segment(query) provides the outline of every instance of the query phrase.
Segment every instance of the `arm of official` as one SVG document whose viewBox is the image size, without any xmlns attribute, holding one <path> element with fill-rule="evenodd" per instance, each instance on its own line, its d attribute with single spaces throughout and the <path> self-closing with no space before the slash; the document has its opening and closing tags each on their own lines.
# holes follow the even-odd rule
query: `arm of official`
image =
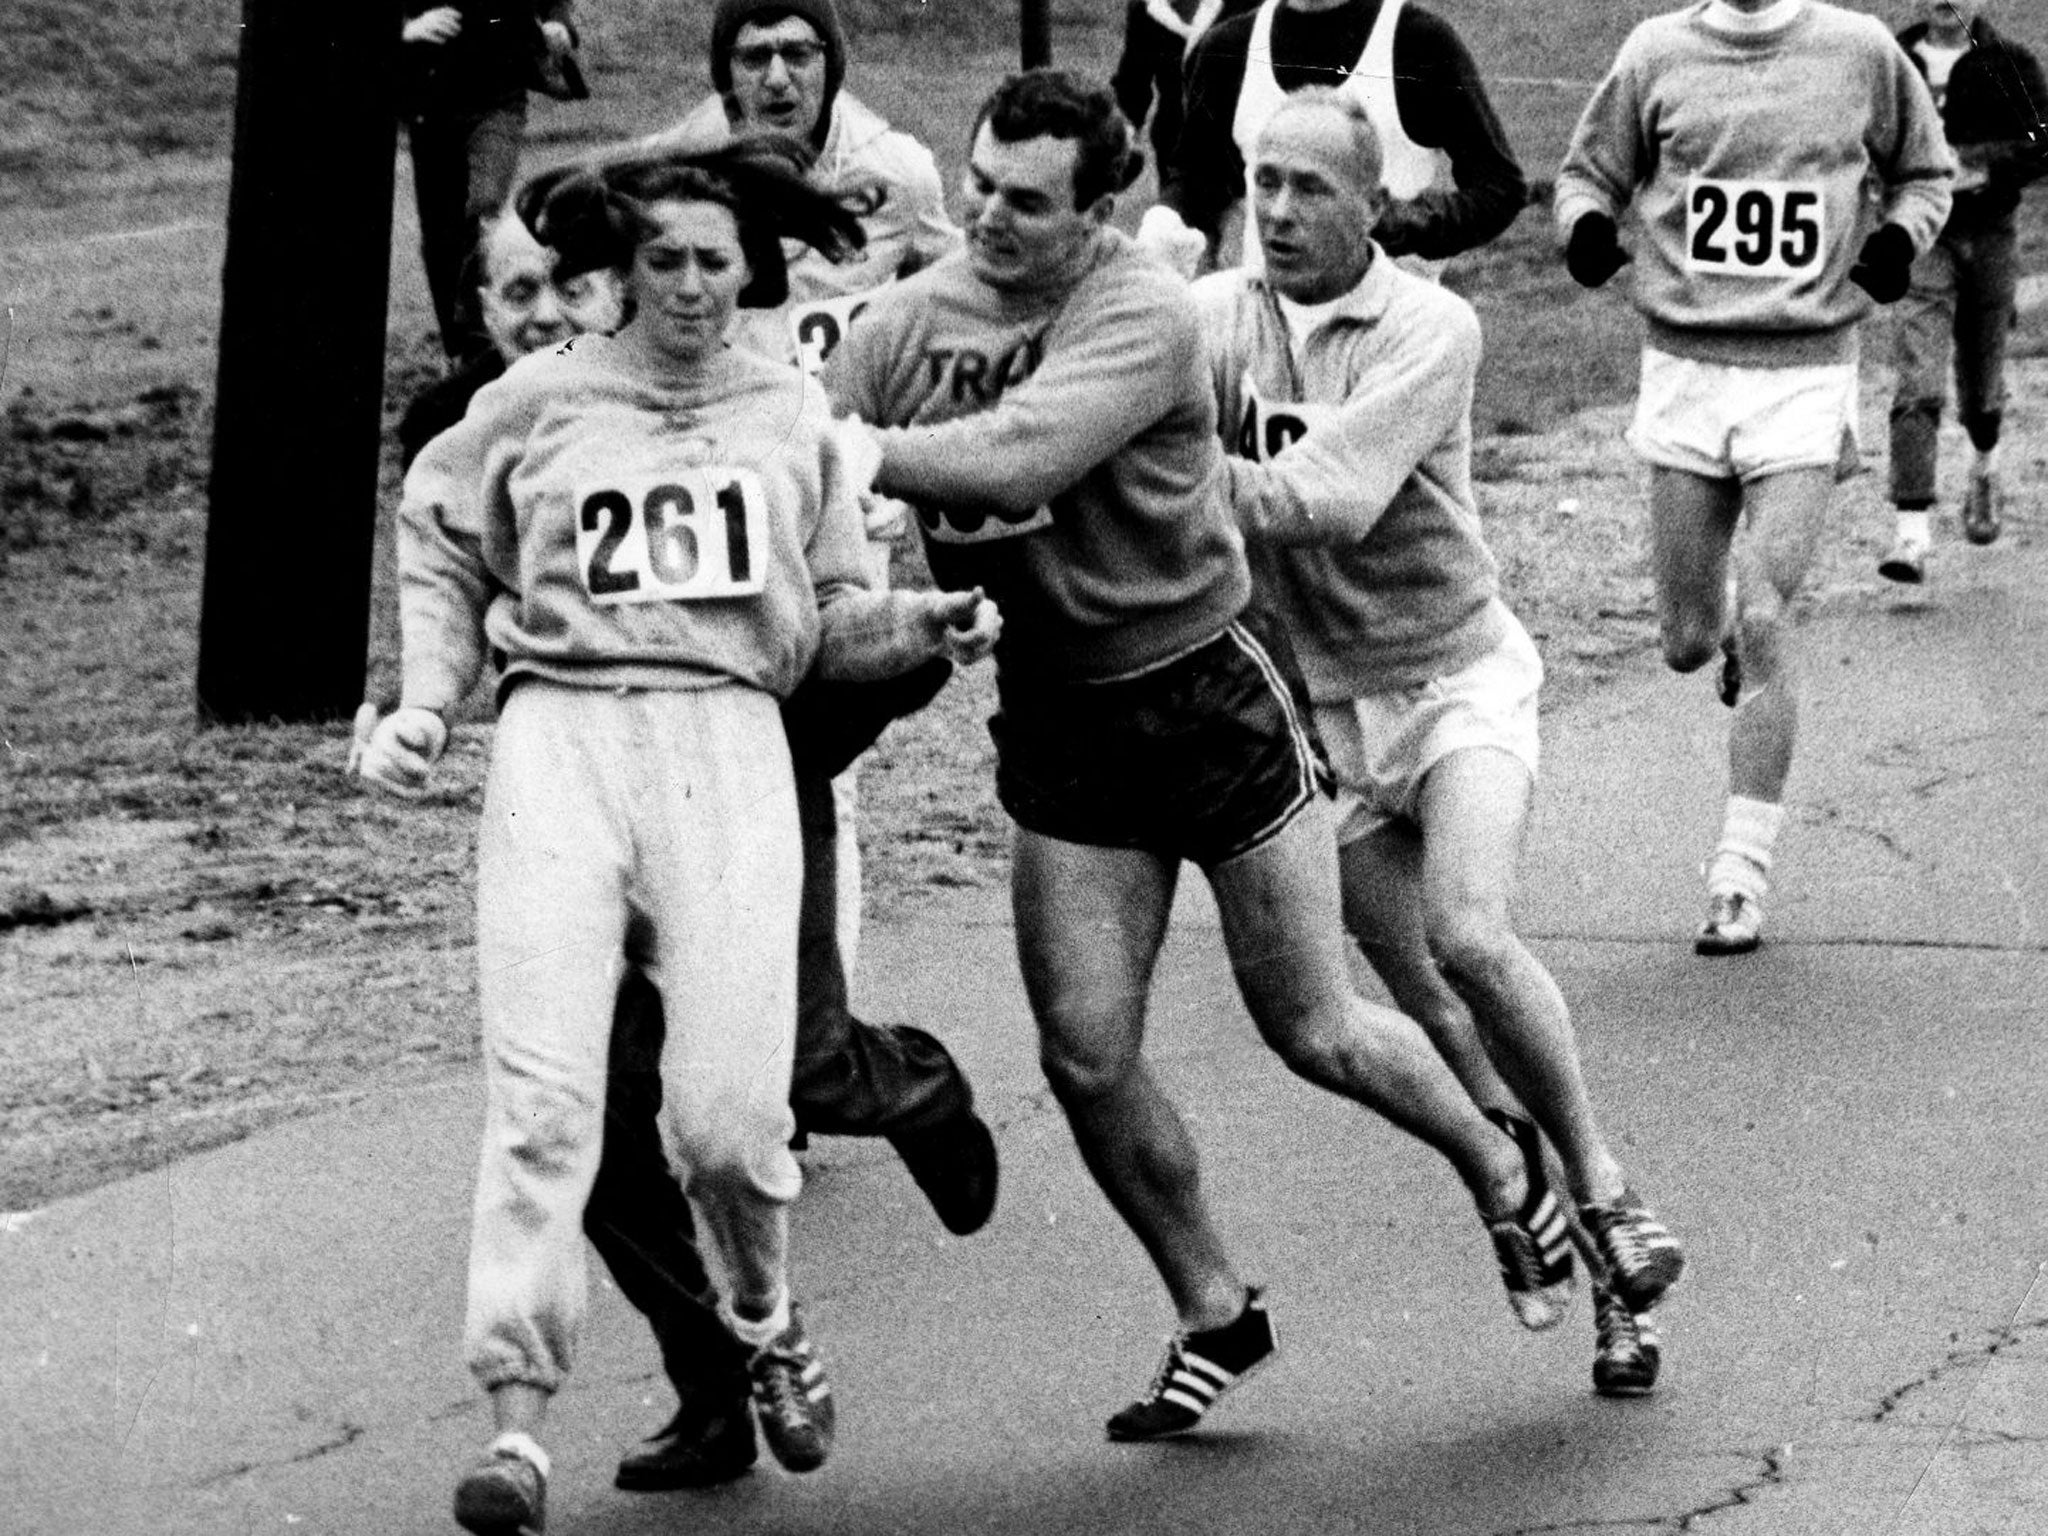
<svg viewBox="0 0 2048 1536">
<path fill-rule="evenodd" d="M 1872 133 L 1866 147 L 1884 189 L 1881 223 L 1898 225 L 1911 240 L 1916 255 L 1929 251 L 1946 223 L 1951 208 L 1957 165 L 1927 83 L 1902 48 L 1876 50 L 1876 68 L 1884 73 L 1876 95 L 1880 109 L 1872 114 Z"/>
<path fill-rule="evenodd" d="M 1449 24 L 1425 11 L 1407 10 L 1400 19 L 1395 41 L 1396 101 L 1401 121 L 1416 144 L 1439 150 L 1449 159 L 1452 185 L 1391 203 L 1374 230 L 1374 238 L 1392 254 L 1442 260 L 1493 241 L 1513 223 L 1528 199 L 1527 183 L 1471 54 Z"/>
<path fill-rule="evenodd" d="M 980 592 L 878 591 L 871 587 L 858 496 L 867 479 L 849 448 L 849 437 L 830 433 L 821 442 L 821 500 L 819 517 L 805 549 L 820 612 L 820 637 L 813 673 L 823 680 L 872 681 L 898 676 L 938 656 L 965 665 L 986 655 L 999 629 L 999 618 Z"/>
<path fill-rule="evenodd" d="M 1180 284 L 1146 266 L 1144 282 L 1129 282 L 1087 312 L 1085 323 L 1048 337 L 1043 360 L 1031 377 L 1009 387 L 989 409 L 940 424 L 918 424 L 878 431 L 883 458 L 874 486 L 883 493 L 917 502 L 1019 513 L 1041 506 L 1085 477 L 1168 411 L 1182 384 L 1203 369 L 1199 328 Z"/>
<path fill-rule="evenodd" d="M 1409 330 L 1399 347 L 1355 382 L 1338 412 L 1269 460 L 1258 462 L 1229 455 L 1225 461 L 1235 515 L 1248 538 L 1295 545 L 1345 545 L 1364 538 L 1427 459 L 1469 420 L 1481 344 L 1480 323 L 1468 306 L 1458 302 Z"/>
</svg>

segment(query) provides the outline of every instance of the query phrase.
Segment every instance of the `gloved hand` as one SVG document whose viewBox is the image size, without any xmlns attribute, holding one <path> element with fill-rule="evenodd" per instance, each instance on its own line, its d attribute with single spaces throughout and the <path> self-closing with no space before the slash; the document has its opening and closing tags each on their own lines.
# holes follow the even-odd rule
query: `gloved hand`
<svg viewBox="0 0 2048 1536">
<path fill-rule="evenodd" d="M 1207 249 L 1207 241 L 1200 231 L 1190 228 L 1175 210 L 1163 204 L 1154 204 L 1141 219 L 1134 241 L 1140 249 L 1184 278 L 1193 278 Z"/>
<path fill-rule="evenodd" d="M 436 712 L 418 707 L 402 707 L 371 726 L 364 740 L 365 714 L 375 709 L 366 703 L 356 717 L 357 744 L 351 751 L 351 764 L 366 782 L 385 792 L 407 799 L 418 798 L 425 790 L 430 771 L 445 749 L 448 735 L 446 724 Z"/>
<path fill-rule="evenodd" d="M 1914 250 L 1910 237 L 1902 227 L 1888 222 L 1881 226 L 1866 239 L 1848 275 L 1850 280 L 1862 288 L 1879 304 L 1892 304 L 1904 297 L 1908 290 Z"/>
<path fill-rule="evenodd" d="M 1588 289 L 1598 289 L 1632 259 L 1619 243 L 1617 226 L 1612 218 L 1604 213 L 1594 211 L 1582 215 L 1573 225 L 1566 245 L 1565 260 L 1569 274 L 1579 285 Z"/>
</svg>

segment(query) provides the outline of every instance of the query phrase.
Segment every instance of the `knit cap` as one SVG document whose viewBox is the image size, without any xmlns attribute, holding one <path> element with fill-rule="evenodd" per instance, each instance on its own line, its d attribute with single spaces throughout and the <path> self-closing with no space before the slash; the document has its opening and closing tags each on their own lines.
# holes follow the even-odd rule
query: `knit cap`
<svg viewBox="0 0 2048 1536">
<path fill-rule="evenodd" d="M 732 79 L 731 54 L 738 31 L 748 23 L 768 25 L 792 15 L 809 23 L 817 32 L 825 48 L 825 81 L 818 121 L 811 136 L 815 146 L 822 147 L 829 132 L 833 109 L 845 70 L 845 37 L 833 0 L 719 0 L 713 11 L 710 42 L 710 70 L 715 89 L 723 96 L 730 96 Z"/>
</svg>

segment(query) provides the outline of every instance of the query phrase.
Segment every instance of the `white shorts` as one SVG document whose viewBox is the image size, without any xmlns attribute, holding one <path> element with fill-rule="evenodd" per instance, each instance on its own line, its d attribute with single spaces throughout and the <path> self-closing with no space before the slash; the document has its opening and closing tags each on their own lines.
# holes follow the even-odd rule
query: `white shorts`
<svg viewBox="0 0 2048 1536">
<path fill-rule="evenodd" d="M 1644 349 L 1638 403 L 1627 441 L 1637 454 L 1651 464 L 1714 479 L 1734 478 L 1746 482 L 1797 469 L 1838 466 L 1853 441 L 1859 372 L 1853 362 L 1783 368 L 1757 368 L 1697 361 Z"/>
<path fill-rule="evenodd" d="M 1533 780 L 1539 765 L 1538 696 L 1544 673 L 1539 654 L 1523 627 L 1511 618 L 1509 631 L 1493 650 L 1457 672 L 1408 687 L 1332 704 L 1317 704 L 1313 713 L 1337 782 L 1335 805 L 1339 847 L 1355 843 L 1389 822 L 1415 818 L 1419 791 L 1430 769 L 1452 753 L 1475 748 L 1501 749 L 1525 765 Z"/>
</svg>

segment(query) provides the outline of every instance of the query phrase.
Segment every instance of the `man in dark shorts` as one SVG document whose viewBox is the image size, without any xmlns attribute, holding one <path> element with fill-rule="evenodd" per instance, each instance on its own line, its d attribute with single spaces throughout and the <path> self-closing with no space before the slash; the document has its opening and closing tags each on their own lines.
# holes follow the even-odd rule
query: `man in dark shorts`
<svg viewBox="0 0 2048 1536">
<path fill-rule="evenodd" d="M 1156 1263 L 1180 1325 L 1154 1386 L 1107 1422 L 1111 1439 L 1146 1440 L 1191 1430 L 1222 1392 L 1276 1348 L 1266 1309 L 1230 1260 L 1200 1192 L 1195 1146 L 1142 1054 L 1145 1003 L 1182 859 L 1201 866 L 1215 896 L 1239 989 L 1264 1038 L 1298 1075 L 1374 1109 L 1444 1153 L 1468 1185 L 1490 1230 L 1517 1313 L 1551 1320 L 1573 1274 L 1563 1218 L 1539 1166 L 1475 1107 L 1412 1020 L 1359 999 L 1349 981 L 1325 768 L 1308 724 L 1305 694 L 1282 635 L 1246 607 L 1251 587 L 1242 543 L 1230 520 L 1200 326 L 1184 287 L 1108 224 L 1142 160 L 1108 90 L 1043 69 L 1004 82 L 974 125 L 966 190 L 968 248 L 881 295 L 827 367 L 826 385 L 878 462 L 875 488 L 914 505 L 935 579 L 946 588 L 981 586 L 1006 615 L 999 647 L 998 793 L 1016 825 L 1013 901 L 1022 968 L 1048 1077 L 1092 1175 Z"/>
</svg>

